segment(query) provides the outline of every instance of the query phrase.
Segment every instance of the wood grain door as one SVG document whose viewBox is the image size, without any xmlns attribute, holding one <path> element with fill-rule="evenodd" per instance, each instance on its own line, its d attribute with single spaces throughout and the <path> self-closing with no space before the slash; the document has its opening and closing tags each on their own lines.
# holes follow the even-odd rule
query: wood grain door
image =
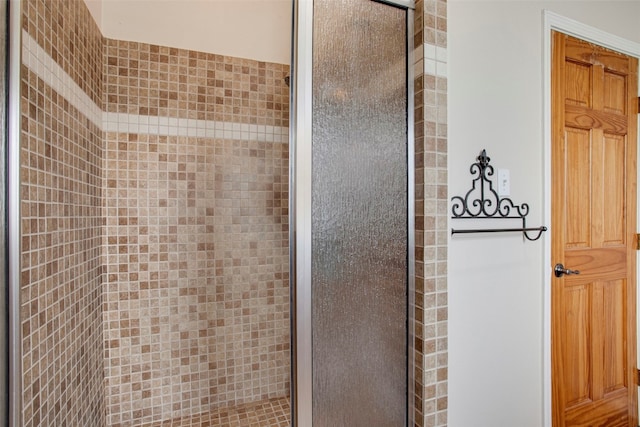
<svg viewBox="0 0 640 427">
<path fill-rule="evenodd" d="M 638 94 L 638 63 L 635 59 L 559 33 L 553 33 L 552 93 L 552 266 L 561 263 L 566 269 L 577 270 L 579 274 L 552 275 L 552 410 L 554 427 L 577 426 L 637 427 L 636 336 L 636 176 Z"/>
</svg>

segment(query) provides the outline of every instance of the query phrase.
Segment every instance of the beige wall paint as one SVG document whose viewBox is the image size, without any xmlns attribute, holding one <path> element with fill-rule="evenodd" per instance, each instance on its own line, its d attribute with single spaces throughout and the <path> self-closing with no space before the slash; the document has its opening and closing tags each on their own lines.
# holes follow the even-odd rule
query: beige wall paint
<svg viewBox="0 0 640 427">
<path fill-rule="evenodd" d="M 546 9 L 640 44 L 640 1 L 472 1 L 450 0 L 448 13 L 449 91 L 449 196 L 464 194 L 470 187 L 469 167 L 482 148 L 486 148 L 494 167 L 511 169 L 511 198 L 518 203 L 528 202 L 532 210 L 528 218 L 531 226 L 543 225 L 544 214 L 543 57 L 543 29 L 542 10 Z M 538 427 L 544 425 L 544 286 L 543 267 L 549 260 L 544 259 L 544 241 L 524 242 L 518 234 L 458 236 L 451 237 L 449 249 L 449 426 L 480 425 Z"/>
<path fill-rule="evenodd" d="M 290 0 L 85 0 L 105 36 L 109 38 L 169 46 L 263 61 L 289 64 L 290 60 L 292 4 Z"/>
<path fill-rule="evenodd" d="M 102 6 L 103 0 L 84 0 L 86 4 L 89 11 L 93 17 L 99 28 L 101 28 L 102 14 Z"/>
</svg>

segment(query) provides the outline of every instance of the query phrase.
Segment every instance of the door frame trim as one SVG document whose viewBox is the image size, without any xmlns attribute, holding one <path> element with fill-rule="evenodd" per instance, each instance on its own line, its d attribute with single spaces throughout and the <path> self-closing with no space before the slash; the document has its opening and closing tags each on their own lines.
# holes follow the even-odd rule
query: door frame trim
<svg viewBox="0 0 640 427">
<path fill-rule="evenodd" d="M 640 44 L 620 37 L 547 10 L 543 10 L 543 130 L 544 184 L 543 188 L 544 222 L 550 226 L 548 236 L 553 232 L 551 224 L 551 77 L 552 48 L 551 43 L 551 32 L 556 31 L 611 49 L 632 57 L 640 58 Z M 551 237 L 544 240 L 543 269 L 544 284 L 543 347 L 543 418 L 545 427 L 552 427 L 551 351 L 551 241 Z"/>
</svg>

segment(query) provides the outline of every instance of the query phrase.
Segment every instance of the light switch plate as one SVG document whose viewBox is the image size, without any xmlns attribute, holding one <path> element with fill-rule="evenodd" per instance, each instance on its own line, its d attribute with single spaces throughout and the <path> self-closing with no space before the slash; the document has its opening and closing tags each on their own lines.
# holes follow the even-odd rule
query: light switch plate
<svg viewBox="0 0 640 427">
<path fill-rule="evenodd" d="M 507 169 L 498 169 L 498 195 L 502 197 L 506 197 L 510 196 L 510 171 Z"/>
</svg>

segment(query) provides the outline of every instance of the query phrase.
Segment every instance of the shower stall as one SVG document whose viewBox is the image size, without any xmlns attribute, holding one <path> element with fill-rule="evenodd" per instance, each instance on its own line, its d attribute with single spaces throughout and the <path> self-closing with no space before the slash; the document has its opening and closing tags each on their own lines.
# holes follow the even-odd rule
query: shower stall
<svg viewBox="0 0 640 427">
<path fill-rule="evenodd" d="M 9 135 L 9 272 L 10 414 L 10 426 L 196 426 L 391 426 L 414 425 L 418 365 L 422 356 L 415 344 L 415 178 L 414 144 L 413 1 L 401 0 L 292 1 L 287 24 L 293 19 L 293 65 L 163 44 L 106 37 L 84 0 L 23 0 L 10 2 L 11 52 L 14 67 L 9 78 L 14 116 Z"/>
</svg>

